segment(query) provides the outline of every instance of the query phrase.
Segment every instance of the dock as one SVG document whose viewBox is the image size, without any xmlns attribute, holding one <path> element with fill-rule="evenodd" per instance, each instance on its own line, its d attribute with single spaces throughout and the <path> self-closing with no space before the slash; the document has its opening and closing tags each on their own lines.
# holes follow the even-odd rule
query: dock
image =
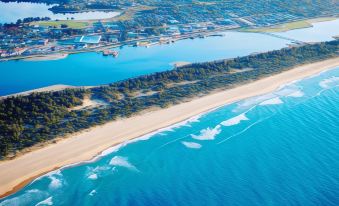
<svg viewBox="0 0 339 206">
<path fill-rule="evenodd" d="M 266 32 L 257 32 L 264 35 L 266 35 L 271 36 L 277 38 L 290 41 L 294 43 L 300 45 L 304 45 L 309 43 L 305 42 L 295 39 L 283 36 L 278 34 Z"/>
</svg>

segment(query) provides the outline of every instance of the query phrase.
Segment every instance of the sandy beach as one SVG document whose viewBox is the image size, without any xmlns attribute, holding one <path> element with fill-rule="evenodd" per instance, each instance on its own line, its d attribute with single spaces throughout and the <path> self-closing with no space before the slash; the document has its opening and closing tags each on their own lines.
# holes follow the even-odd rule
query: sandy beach
<svg viewBox="0 0 339 206">
<path fill-rule="evenodd" d="M 43 61 L 54 60 L 58 60 L 66 58 L 69 55 L 66 53 L 57 53 L 57 54 L 41 55 L 34 56 L 23 59 L 25 61 Z"/>
<path fill-rule="evenodd" d="M 187 65 L 192 64 L 191 62 L 179 61 L 178 62 L 174 62 L 171 64 L 175 67 L 179 67 Z"/>
<path fill-rule="evenodd" d="M 75 86 L 59 84 L 55 84 L 57 85 L 46 86 L 48 87 L 43 87 L 26 91 L 12 94 L 3 96 L 0 96 L 0 99 L 5 98 L 11 97 L 14 96 L 19 96 L 17 95 L 23 96 L 28 95 L 32 93 L 47 92 L 51 92 L 58 91 L 71 88 L 82 88 L 86 89 L 87 88 L 92 88 L 96 86 Z"/>
<path fill-rule="evenodd" d="M 36 89 L 26 91 L 13 94 L 2 96 L 0 96 L 0 100 L 2 98 L 6 98 L 8 97 L 21 95 L 22 96 L 28 95 L 32 93 L 45 92 L 59 91 L 62 90 L 69 88 L 75 88 L 75 87 L 68 85 L 59 84 L 57 85 L 53 85 Z"/>
<path fill-rule="evenodd" d="M 280 86 L 289 82 L 311 76 L 326 70 L 339 66 L 339 57 L 324 61 L 297 67 L 285 72 L 253 82 L 228 90 L 218 92 L 164 109 L 160 109 L 139 115 L 105 124 L 80 133 L 75 134 L 56 143 L 23 155 L 11 160 L 0 162 L 0 193 L 2 197 L 12 193 L 24 186 L 36 177 L 47 172 L 66 165 L 91 159 L 102 151 L 112 146 L 160 129 L 185 120 L 191 117 L 213 109 L 242 99 L 267 93 L 275 90 Z"/>
</svg>

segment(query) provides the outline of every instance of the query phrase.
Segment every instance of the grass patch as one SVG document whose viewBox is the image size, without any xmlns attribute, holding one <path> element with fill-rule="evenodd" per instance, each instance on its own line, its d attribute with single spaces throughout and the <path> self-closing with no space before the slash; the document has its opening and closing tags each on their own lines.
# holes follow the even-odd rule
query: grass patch
<svg viewBox="0 0 339 206">
<path fill-rule="evenodd" d="M 130 8 L 127 10 L 121 13 L 121 15 L 116 16 L 109 20 L 118 21 L 125 21 L 133 19 L 134 15 L 138 12 L 140 11 L 151 10 L 155 9 L 157 7 L 145 6 L 136 6 L 138 7 L 134 7 Z"/>
<path fill-rule="evenodd" d="M 271 32 L 269 33 L 278 32 L 283 32 L 295 29 L 298 29 L 312 27 L 312 24 L 306 21 L 295 21 L 297 22 L 292 22 L 280 25 L 279 25 L 272 27 L 267 27 L 251 29 L 245 29 L 242 31 L 253 32 Z"/>
<path fill-rule="evenodd" d="M 240 31 L 249 32 L 271 32 L 269 33 L 278 32 L 285 32 L 290 30 L 306 28 L 312 27 L 312 23 L 314 23 L 326 21 L 334 20 L 337 18 L 331 17 L 326 17 L 322 18 L 317 18 L 304 20 L 291 22 L 283 24 L 270 27 L 266 27 L 249 29 L 243 29 Z"/>
<path fill-rule="evenodd" d="M 33 22 L 32 25 L 48 26 L 60 28 L 62 24 L 64 24 L 68 26 L 68 28 L 79 29 L 81 29 L 86 27 L 90 24 L 88 22 L 82 21 L 63 20 L 58 20 L 60 21 L 45 21 Z"/>
</svg>

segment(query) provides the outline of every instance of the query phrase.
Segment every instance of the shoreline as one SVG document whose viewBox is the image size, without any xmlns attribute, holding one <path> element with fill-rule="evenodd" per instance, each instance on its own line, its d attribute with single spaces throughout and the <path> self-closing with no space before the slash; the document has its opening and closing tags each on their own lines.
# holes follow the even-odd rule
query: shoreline
<svg viewBox="0 0 339 206">
<path fill-rule="evenodd" d="M 152 40 L 161 36 L 156 36 L 158 37 L 153 37 L 137 39 L 133 39 L 118 43 L 119 44 L 113 44 L 103 45 L 96 47 L 79 50 L 65 50 L 50 54 L 40 54 L 28 56 L 17 56 L 2 58 L 0 58 L 0 62 L 5 61 L 21 60 L 26 61 L 39 61 L 60 60 L 68 57 L 68 55 L 75 54 L 91 52 L 98 52 L 107 49 L 116 48 L 122 46 L 126 46 L 138 41 L 145 41 Z M 256 33 L 260 33 L 261 32 L 256 30 L 259 30 L 276 29 L 283 25 L 292 24 L 296 22 L 308 22 L 310 28 L 315 23 L 317 23 L 329 21 L 333 21 L 339 18 L 339 15 L 334 15 L 330 16 L 322 16 L 317 18 L 303 19 L 296 21 L 292 21 L 273 25 L 269 27 L 247 28 L 233 28 L 223 27 L 216 29 L 212 31 L 195 31 L 191 33 L 185 34 L 175 39 L 175 41 L 179 41 L 193 37 L 197 38 L 197 35 L 206 35 L 206 36 L 220 33 L 221 32 L 228 32 L 228 31 Z M 283 32 L 294 30 L 308 28 L 306 27 L 300 27 L 284 30 Z M 167 35 L 168 38 L 174 38 L 171 35 Z M 80 21 L 85 21 L 84 19 Z"/>
<path fill-rule="evenodd" d="M 39 55 L 34 56 L 30 57 L 28 57 L 21 60 L 25 61 L 45 61 L 58 60 L 63 59 L 68 57 L 68 54 L 66 53 L 57 53 L 55 54 Z"/>
<path fill-rule="evenodd" d="M 84 88 L 84 89 L 96 87 L 97 86 L 76 86 L 60 84 L 56 84 L 48 86 L 38 88 L 25 91 L 11 94 L 1 96 L 0 94 L 0 99 L 4 99 L 9 97 L 18 96 L 24 96 L 28 95 L 32 93 L 49 92 L 61 91 L 62 90 L 73 88 L 73 89 L 77 88 L 79 89 Z"/>
<path fill-rule="evenodd" d="M 318 74 L 322 72 L 339 66 L 339 57 L 309 64 L 301 65 L 281 73 L 226 90 L 220 91 L 198 98 L 163 109 L 159 109 L 131 117 L 110 122 L 103 125 L 94 127 L 88 130 L 70 135 L 70 137 L 63 139 L 56 143 L 25 154 L 14 159 L 0 162 L 0 199 L 12 194 L 24 187 L 34 179 L 51 171 L 76 164 L 84 163 L 103 154 L 104 151 L 120 144 L 122 145 L 131 140 L 156 132 L 161 129 L 187 120 L 195 116 L 207 113 L 215 109 L 247 98 L 272 92 L 281 86 L 288 83 Z"/>
</svg>

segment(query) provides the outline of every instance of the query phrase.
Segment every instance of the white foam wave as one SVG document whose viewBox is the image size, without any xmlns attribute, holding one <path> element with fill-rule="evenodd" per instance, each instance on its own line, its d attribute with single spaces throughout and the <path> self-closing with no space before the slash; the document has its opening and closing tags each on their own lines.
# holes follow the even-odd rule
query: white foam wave
<svg viewBox="0 0 339 206">
<path fill-rule="evenodd" d="M 103 157 L 101 156 L 106 156 L 110 154 L 119 150 L 123 145 L 124 144 L 121 144 L 114 146 L 107 149 L 101 152 L 101 154 L 99 156 Z"/>
<path fill-rule="evenodd" d="M 280 96 L 287 96 L 296 91 L 298 91 L 298 87 L 297 89 L 293 87 L 290 86 L 292 85 L 285 85 L 284 87 L 274 92 L 275 95 Z"/>
<path fill-rule="evenodd" d="M 248 126 L 244 129 L 239 132 L 234 134 L 219 142 L 216 144 L 221 144 L 229 140 L 230 139 L 235 137 L 241 134 L 242 134 L 252 127 L 259 123 L 260 123 L 265 120 L 270 118 L 276 114 L 272 114 L 274 115 L 271 115 L 263 119 L 257 121 Z"/>
<path fill-rule="evenodd" d="M 181 122 L 177 123 L 165 128 L 158 130 L 158 132 L 173 131 L 174 131 L 174 129 L 180 128 L 182 126 L 189 126 L 189 127 L 191 126 L 190 123 L 197 122 L 201 121 L 199 119 L 201 118 L 202 114 L 198 114 L 200 115 L 197 115 Z"/>
<path fill-rule="evenodd" d="M 264 101 L 271 99 L 275 97 L 276 97 L 276 95 L 272 93 L 270 93 L 268 94 L 262 95 L 249 98 L 246 99 L 241 101 L 238 103 L 238 107 L 236 109 L 242 108 L 246 108 L 251 107 L 255 105 L 257 105 Z M 234 111 L 236 111 L 235 109 Z"/>
<path fill-rule="evenodd" d="M 98 179 L 98 175 L 96 174 L 92 174 L 88 176 L 89 179 L 94 180 Z"/>
<path fill-rule="evenodd" d="M 183 142 L 180 142 L 188 148 L 198 149 L 202 147 L 202 145 L 198 143 L 192 142 L 181 141 Z"/>
<path fill-rule="evenodd" d="M 50 197 L 36 204 L 36 206 L 45 205 L 53 205 L 52 197 Z"/>
<path fill-rule="evenodd" d="M 61 187 L 62 186 L 62 182 L 57 178 L 53 176 L 50 176 L 51 183 L 50 181 L 49 188 L 52 189 L 56 189 Z"/>
<path fill-rule="evenodd" d="M 239 124 L 241 121 L 245 121 L 250 120 L 246 117 L 245 113 L 243 113 L 237 116 L 222 122 L 221 121 L 221 125 L 226 126 L 230 126 Z"/>
<path fill-rule="evenodd" d="M 108 170 L 111 168 L 108 166 L 97 166 L 91 171 L 95 173 L 98 172 Z"/>
<path fill-rule="evenodd" d="M 123 147 L 131 143 L 134 143 L 140 141 L 144 141 L 149 139 L 153 136 L 157 134 L 163 135 L 165 134 L 161 132 L 170 131 L 175 131 L 173 130 L 182 126 L 186 126 L 190 123 L 195 122 L 199 122 L 200 117 L 204 114 L 200 114 L 183 121 L 164 128 L 159 129 L 155 131 L 136 138 L 130 140 L 117 145 L 109 148 L 103 151 L 99 156 L 100 157 L 106 156 L 114 152 L 116 152 Z"/>
<path fill-rule="evenodd" d="M 261 105 L 272 105 L 281 104 L 284 102 L 278 97 L 274 97 L 276 98 L 269 99 L 264 101 L 259 104 Z"/>
<path fill-rule="evenodd" d="M 327 89 L 331 87 L 338 86 L 339 84 L 339 77 L 334 76 L 323 80 L 319 82 L 319 86 L 325 89 Z"/>
<path fill-rule="evenodd" d="M 46 198 L 46 193 L 41 191 L 37 189 L 31 189 L 33 190 L 28 190 L 23 194 L 19 196 L 4 200 L 3 202 L 0 202 L 0 206 L 17 206 L 26 205 L 30 205 L 33 203 L 31 202 L 36 202 L 44 198 Z"/>
<path fill-rule="evenodd" d="M 300 90 L 296 91 L 286 96 L 289 97 L 303 97 L 304 95 L 305 94 L 301 91 Z"/>
<path fill-rule="evenodd" d="M 221 131 L 220 125 L 215 126 L 217 127 L 211 129 L 211 128 L 207 127 L 209 128 L 201 130 L 199 135 L 197 135 L 191 134 L 191 137 L 198 140 L 212 140 L 214 139 L 216 135 L 218 135 Z"/>
<path fill-rule="evenodd" d="M 126 157 L 118 156 L 116 156 L 112 158 L 109 164 L 113 166 L 118 166 L 127 168 L 133 170 L 138 171 L 138 170 L 135 166 L 130 163 Z"/>
<path fill-rule="evenodd" d="M 97 192 L 96 190 L 92 190 L 89 194 L 90 196 L 94 196 Z"/>
<path fill-rule="evenodd" d="M 304 96 L 304 94 L 301 89 L 299 85 L 298 87 L 295 83 L 301 81 L 299 80 L 295 80 L 297 81 L 290 82 L 286 84 L 282 85 L 276 90 L 270 93 L 258 96 L 252 97 L 239 101 L 236 108 L 231 111 L 236 112 L 238 112 L 244 109 L 251 107 L 251 109 L 252 109 L 258 105 L 263 105 L 280 104 L 284 102 L 279 98 L 284 97 L 300 97 Z"/>
<path fill-rule="evenodd" d="M 49 188 L 52 189 L 56 189 L 60 188 L 63 184 L 61 179 L 62 177 L 61 171 L 59 170 L 58 170 L 51 172 L 48 176 L 48 177 L 50 180 Z"/>
</svg>

